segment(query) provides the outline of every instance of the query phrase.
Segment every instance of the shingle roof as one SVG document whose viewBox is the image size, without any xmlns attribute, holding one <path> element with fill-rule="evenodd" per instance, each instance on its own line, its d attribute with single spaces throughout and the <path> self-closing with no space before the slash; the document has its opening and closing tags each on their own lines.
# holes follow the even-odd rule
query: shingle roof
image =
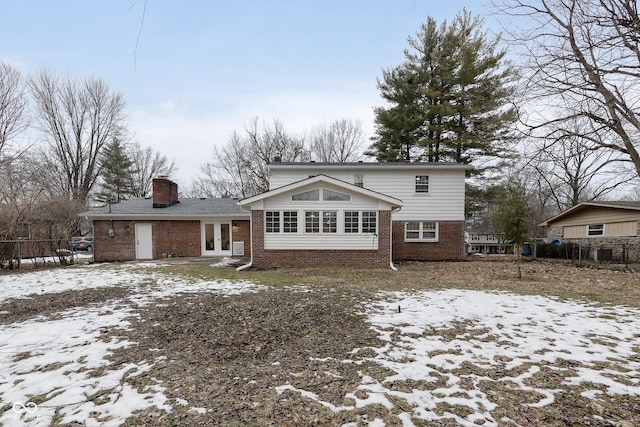
<svg viewBox="0 0 640 427">
<path fill-rule="evenodd" d="M 547 226 L 551 223 L 582 210 L 590 207 L 611 208 L 624 209 L 637 211 L 640 210 L 640 201 L 593 201 L 591 202 L 582 202 L 539 224 L 539 226 Z"/>
<path fill-rule="evenodd" d="M 237 199 L 229 198 L 190 198 L 180 199 L 180 202 L 171 206 L 164 208 L 153 208 L 153 200 L 150 198 L 136 198 L 108 206 L 97 208 L 83 213 L 80 215 L 92 218 L 130 216 L 155 218 L 163 216 L 169 216 L 173 217 L 180 216 L 188 217 L 205 216 L 230 216 L 228 215 L 248 217 L 248 213 L 240 208 Z"/>
</svg>

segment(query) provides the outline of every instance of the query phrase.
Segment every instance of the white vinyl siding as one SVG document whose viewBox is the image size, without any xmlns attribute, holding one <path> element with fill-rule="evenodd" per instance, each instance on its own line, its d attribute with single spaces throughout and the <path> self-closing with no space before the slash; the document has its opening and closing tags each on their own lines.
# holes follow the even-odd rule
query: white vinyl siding
<svg viewBox="0 0 640 427">
<path fill-rule="evenodd" d="M 392 217 L 393 221 L 410 221 L 416 218 L 433 221 L 464 221 L 465 179 L 465 171 L 461 169 L 449 169 L 433 166 L 397 168 L 388 168 L 379 165 L 368 167 L 364 166 L 360 167 L 356 166 L 350 168 L 311 166 L 305 169 L 288 168 L 284 167 L 271 169 L 271 188 L 274 189 L 290 183 L 299 181 L 308 177 L 310 168 L 317 174 L 324 174 L 346 182 L 354 182 L 354 174 L 366 174 L 366 188 L 401 200 L 403 205 L 399 211 L 393 212 Z M 429 176 L 429 193 L 415 193 L 415 178 L 420 175 Z M 354 206 L 354 210 L 362 208 Z"/>
</svg>

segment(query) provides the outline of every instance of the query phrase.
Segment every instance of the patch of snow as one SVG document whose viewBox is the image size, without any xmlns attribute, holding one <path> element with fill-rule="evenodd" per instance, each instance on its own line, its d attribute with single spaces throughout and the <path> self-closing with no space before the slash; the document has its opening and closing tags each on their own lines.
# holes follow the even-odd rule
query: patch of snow
<svg viewBox="0 0 640 427">
<path fill-rule="evenodd" d="M 536 397 L 535 401 L 522 404 L 533 407 L 542 407 L 552 404 L 559 390 L 527 386 L 541 368 L 565 370 L 555 365 L 563 360 L 570 360 L 579 366 L 573 368 L 577 374 L 565 378 L 564 385 L 578 385 L 591 384 L 604 386 L 607 393 L 640 396 L 640 363 L 634 355 L 640 344 L 640 309 L 561 301 L 540 296 L 521 296 L 504 293 L 460 290 L 444 290 L 407 293 L 380 293 L 377 300 L 366 304 L 365 315 L 379 337 L 388 343 L 382 347 L 373 349 L 378 354 L 370 359 L 395 373 L 379 381 L 362 374 L 361 382 L 354 391 L 344 396 L 354 400 L 356 409 L 376 403 L 399 412 L 398 418 L 407 426 L 413 425 L 412 417 L 430 422 L 440 422 L 447 419 L 463 426 L 499 425 L 490 413 L 497 405 L 479 388 L 468 389 L 460 386 L 462 380 L 476 384 L 481 381 L 497 381 Z M 408 380 L 434 383 L 445 378 L 447 384 L 432 390 L 413 389 L 400 392 L 391 385 Z M 333 410 L 349 410 L 353 407 L 333 407 L 310 392 L 287 385 L 276 389 L 280 392 L 292 390 Z M 519 375 L 495 379 L 481 374 L 483 370 L 508 371 L 518 369 Z M 464 417 L 445 411 L 435 411 L 439 404 L 464 407 Z M 617 361 L 620 369 L 603 369 L 602 364 Z M 597 399 L 598 390 L 587 390 L 581 395 Z M 474 370 L 463 369 L 463 364 L 472 364 Z"/>
<path fill-rule="evenodd" d="M 67 424 L 76 423 L 89 426 L 118 425 L 138 410 L 155 407 L 160 411 L 171 411 L 172 407 L 159 381 L 149 378 L 151 384 L 140 390 L 132 387 L 126 379 L 148 372 L 154 363 L 142 360 L 113 367 L 109 357 L 115 349 L 126 348 L 134 344 L 111 332 L 130 327 L 127 317 L 137 316 L 136 308 L 153 303 L 158 299 L 181 293 L 210 292 L 223 296 L 235 295 L 244 292 L 257 292 L 258 288 L 247 282 L 212 282 L 184 280 L 162 275 L 160 271 L 154 272 L 135 272 L 144 266 L 131 264 L 107 267 L 79 266 L 0 276 L 0 300 L 11 298 L 23 298 L 31 295 L 110 286 L 123 286 L 133 290 L 129 297 L 102 304 L 59 312 L 54 320 L 43 316 L 26 321 L 0 326 L 0 406 L 10 407 L 0 414 L 0 425 L 23 426 L 49 426 L 57 416 L 56 422 Z M 37 408 L 31 409 L 30 398 L 38 401 Z M 176 400 L 175 404 L 185 405 L 189 402 Z M 191 408 L 200 413 L 204 408 Z"/>
</svg>

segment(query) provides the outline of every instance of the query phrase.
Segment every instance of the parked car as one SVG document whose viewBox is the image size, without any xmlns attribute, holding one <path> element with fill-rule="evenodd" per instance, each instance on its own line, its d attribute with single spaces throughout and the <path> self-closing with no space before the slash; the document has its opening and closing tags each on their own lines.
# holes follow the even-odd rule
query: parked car
<svg viewBox="0 0 640 427">
<path fill-rule="evenodd" d="M 92 251 L 93 245 L 93 237 L 87 236 L 82 237 L 72 237 L 70 243 L 72 251 L 77 251 L 81 250 Z"/>
</svg>

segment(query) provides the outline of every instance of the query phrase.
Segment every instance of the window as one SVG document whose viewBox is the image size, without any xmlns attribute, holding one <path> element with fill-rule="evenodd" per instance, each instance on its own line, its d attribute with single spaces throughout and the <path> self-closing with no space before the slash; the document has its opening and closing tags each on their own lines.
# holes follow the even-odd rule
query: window
<svg viewBox="0 0 640 427">
<path fill-rule="evenodd" d="M 418 193 L 428 193 L 429 191 L 429 176 L 425 175 L 419 175 L 415 177 L 415 192 Z"/>
<path fill-rule="evenodd" d="M 480 239 L 479 240 L 479 235 L 477 234 L 472 234 L 471 236 L 471 240 L 474 241 L 479 241 Z"/>
<path fill-rule="evenodd" d="M 345 215 L 344 232 L 347 233 L 359 233 L 359 211 L 345 211 Z"/>
<path fill-rule="evenodd" d="M 317 190 L 313 190 L 301 193 L 295 194 L 292 195 L 292 201 L 319 201 L 319 189 L 315 189 Z"/>
<path fill-rule="evenodd" d="M 17 239 L 30 239 L 31 237 L 30 228 L 30 224 L 28 223 L 18 223 L 16 229 L 16 235 Z"/>
<path fill-rule="evenodd" d="M 305 233 L 320 233 L 319 223 L 320 225 L 320 211 L 309 211 L 305 213 Z"/>
<path fill-rule="evenodd" d="M 337 211 L 324 211 L 323 214 L 323 225 L 322 229 L 323 233 L 337 233 Z"/>
<path fill-rule="evenodd" d="M 283 214 L 283 233 L 297 233 L 297 211 L 284 211 Z"/>
<path fill-rule="evenodd" d="M 593 224 L 587 226 L 587 236 L 603 236 L 604 234 L 604 224 Z"/>
<path fill-rule="evenodd" d="M 377 211 L 363 211 L 362 214 L 362 233 L 377 233 Z"/>
<path fill-rule="evenodd" d="M 350 195 L 341 193 L 335 191 L 324 189 L 323 192 L 323 201 L 350 201 Z"/>
<path fill-rule="evenodd" d="M 354 185 L 358 186 L 359 187 L 364 187 L 364 175 L 362 174 L 354 174 Z"/>
<path fill-rule="evenodd" d="M 268 233 L 276 233 L 280 232 L 280 212 L 274 211 L 266 211 L 265 214 L 265 231 Z"/>
<path fill-rule="evenodd" d="M 405 241 L 431 241 L 433 242 L 438 241 L 438 222 L 421 222 L 414 221 L 410 222 L 405 222 Z"/>
</svg>

